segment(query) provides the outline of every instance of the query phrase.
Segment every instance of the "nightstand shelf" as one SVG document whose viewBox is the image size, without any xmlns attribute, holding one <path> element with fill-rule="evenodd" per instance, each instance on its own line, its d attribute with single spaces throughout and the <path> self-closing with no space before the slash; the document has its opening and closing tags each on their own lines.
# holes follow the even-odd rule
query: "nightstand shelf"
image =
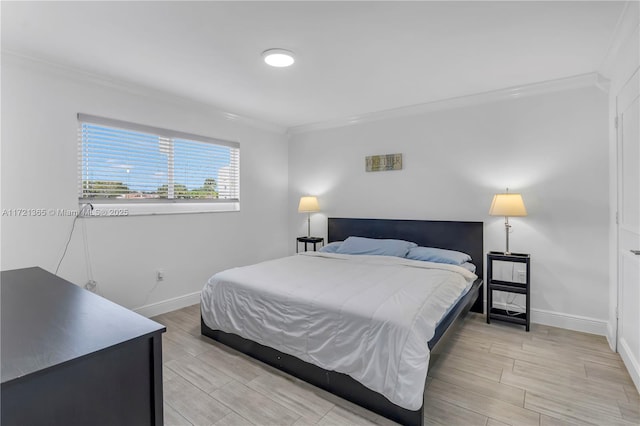
<svg viewBox="0 0 640 426">
<path fill-rule="evenodd" d="M 530 255 L 518 253 L 488 252 L 487 257 L 487 323 L 490 323 L 492 319 L 513 323 L 525 326 L 528 332 L 530 328 Z M 524 264 L 525 268 L 525 282 L 519 282 L 502 280 L 493 278 L 494 261 L 510 262 Z M 500 291 L 510 293 L 525 295 L 525 312 L 507 312 L 507 310 L 493 307 L 493 291 Z"/>
<path fill-rule="evenodd" d="M 317 244 L 320 243 L 324 246 L 324 238 L 320 237 L 304 236 L 302 237 L 297 237 L 296 246 L 296 253 L 298 253 L 299 247 L 299 243 L 304 243 L 304 252 L 308 251 L 308 244 L 313 244 L 313 251 L 317 251 Z"/>
<path fill-rule="evenodd" d="M 527 326 L 528 319 L 526 313 L 508 313 L 506 310 L 497 308 L 491 308 L 490 315 L 491 319 L 509 322 Z"/>
</svg>

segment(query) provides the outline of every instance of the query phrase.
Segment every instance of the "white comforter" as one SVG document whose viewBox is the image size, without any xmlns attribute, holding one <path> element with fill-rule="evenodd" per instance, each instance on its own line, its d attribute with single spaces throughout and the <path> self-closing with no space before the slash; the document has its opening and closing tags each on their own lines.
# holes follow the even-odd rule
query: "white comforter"
<svg viewBox="0 0 640 426">
<path fill-rule="evenodd" d="M 204 322 L 211 328 L 238 335 L 294 356 L 323 368 L 347 374 L 369 388 L 384 395 L 392 402 L 410 410 L 421 408 L 430 352 L 427 344 L 434 334 L 437 323 L 459 296 L 478 277 L 465 269 L 455 266 L 384 256 L 358 256 L 308 252 L 302 254 L 220 272 L 210 278 L 201 295 L 201 306 Z"/>
</svg>

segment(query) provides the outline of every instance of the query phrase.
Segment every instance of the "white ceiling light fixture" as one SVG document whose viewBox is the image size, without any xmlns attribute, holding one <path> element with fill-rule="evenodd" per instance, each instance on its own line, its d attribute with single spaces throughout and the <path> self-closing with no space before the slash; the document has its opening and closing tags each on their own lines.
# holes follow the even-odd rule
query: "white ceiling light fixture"
<svg viewBox="0 0 640 426">
<path fill-rule="evenodd" d="M 269 49 L 263 52 L 262 55 L 265 62 L 269 65 L 275 67 L 286 67 L 290 66 L 295 62 L 294 53 L 290 51 L 283 49 L 275 48 L 277 49 Z"/>
</svg>

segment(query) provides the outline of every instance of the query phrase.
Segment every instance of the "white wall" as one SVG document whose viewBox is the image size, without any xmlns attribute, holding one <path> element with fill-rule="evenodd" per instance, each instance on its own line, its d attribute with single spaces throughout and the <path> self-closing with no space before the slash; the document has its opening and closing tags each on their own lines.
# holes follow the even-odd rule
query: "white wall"
<svg viewBox="0 0 640 426">
<path fill-rule="evenodd" d="M 283 130 L 269 125 L 251 125 L 204 106 L 140 88 L 133 88 L 13 56 L 2 54 L 2 118 L 1 209 L 34 208 L 77 209 L 77 124 L 76 113 L 80 112 L 241 142 L 241 212 L 79 219 L 59 275 L 77 284 L 84 284 L 88 277 L 83 242 L 83 231 L 85 226 L 93 272 L 100 294 L 129 308 L 141 308 L 142 313 L 153 314 L 197 302 L 197 294 L 209 276 L 224 269 L 287 254 L 287 142 Z M 71 217 L 16 217 L 2 216 L 1 266 L 3 270 L 37 265 L 53 273 L 61 256 L 72 225 Z M 155 287 L 155 269 L 164 269 L 166 279 Z"/>
<path fill-rule="evenodd" d="M 337 128 L 296 133 L 291 136 L 289 155 L 289 190 L 290 241 L 306 233 L 305 216 L 295 211 L 300 194 L 318 194 L 321 212 L 312 216 L 312 235 L 326 235 L 326 217 L 351 217 L 485 221 L 485 250 L 504 250 L 504 219 L 487 215 L 493 194 L 508 186 L 513 192 L 522 192 L 529 214 L 526 218 L 512 218 L 511 251 L 532 254 L 532 321 L 602 334 L 606 332 L 608 289 L 608 230 L 607 95 L 594 86 L 402 117 L 395 117 Z M 364 172 L 365 155 L 403 153 L 403 170 L 372 173 Z"/>
</svg>

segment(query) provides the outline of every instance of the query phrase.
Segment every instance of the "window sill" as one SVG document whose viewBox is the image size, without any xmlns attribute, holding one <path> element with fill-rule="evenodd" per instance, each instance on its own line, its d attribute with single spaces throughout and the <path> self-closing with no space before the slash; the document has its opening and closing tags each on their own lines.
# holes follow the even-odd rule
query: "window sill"
<svg viewBox="0 0 640 426">
<path fill-rule="evenodd" d="M 93 209 L 89 209 L 84 206 L 90 203 L 81 202 L 78 209 L 83 212 L 82 217 L 119 217 L 140 216 L 161 215 L 184 214 L 206 213 L 219 212 L 232 212 L 240 210 L 240 202 L 194 203 L 106 203 L 92 202 Z"/>
</svg>

